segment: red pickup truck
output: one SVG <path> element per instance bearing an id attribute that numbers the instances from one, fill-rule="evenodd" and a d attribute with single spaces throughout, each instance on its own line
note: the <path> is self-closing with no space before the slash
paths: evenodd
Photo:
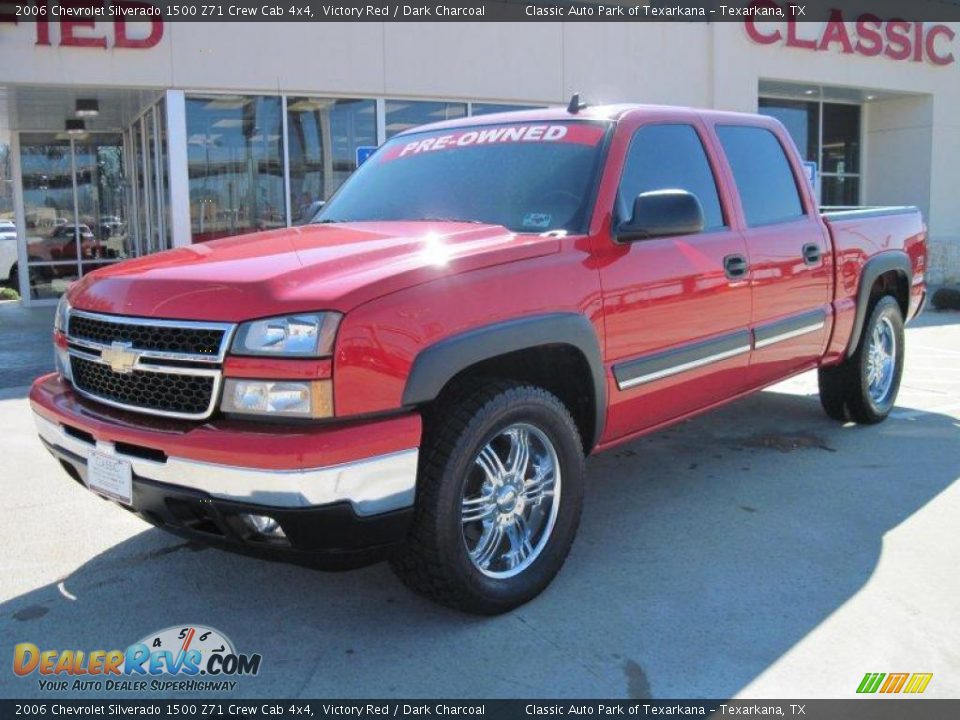
<path id="1" fill-rule="evenodd" d="M 243 552 L 331 569 L 388 558 L 406 584 L 441 603 L 477 613 L 501 613 L 538 595 L 559 571 L 576 533 L 586 483 L 584 457 L 806 371 L 818 369 L 823 407 L 832 418 L 875 424 L 889 413 L 897 395 L 904 357 L 904 322 L 918 313 L 925 299 L 926 230 L 917 209 L 905 207 L 820 211 L 791 138 L 776 120 L 754 115 L 647 106 L 581 107 L 461 119 L 410 130 L 389 140 L 353 175 L 310 225 L 197 244 L 103 268 L 75 283 L 59 304 L 54 335 L 58 371 L 36 380 L 30 396 L 41 439 L 74 479 L 173 533 Z"/>

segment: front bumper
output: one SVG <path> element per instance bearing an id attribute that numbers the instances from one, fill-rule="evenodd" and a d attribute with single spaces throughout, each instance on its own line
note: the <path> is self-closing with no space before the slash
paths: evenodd
<path id="1" fill-rule="evenodd" d="M 137 427 L 129 414 L 117 414 L 76 397 L 56 376 L 46 376 L 35 383 L 30 395 L 40 439 L 74 479 L 86 485 L 87 460 L 95 450 L 130 462 L 133 478 L 132 510 L 153 524 L 180 535 L 225 548 L 266 557 L 331 568 L 347 567 L 378 560 L 405 538 L 412 514 L 418 459 L 417 447 L 383 447 L 383 434 L 395 430 L 396 417 L 352 426 L 345 436 L 343 428 L 291 430 L 248 423 Z M 286 538 L 280 541 L 260 537 L 250 531 L 240 516 L 244 513 L 267 515 L 279 521 Z M 236 465 L 196 458 L 205 449 L 193 436 L 216 437 L 216 446 L 235 446 Z M 324 454 L 339 461 L 315 466 L 317 447 L 329 433 L 337 433 L 337 450 Z M 409 444 L 412 436 L 406 430 L 412 421 L 419 440 L 420 420 L 417 416 L 404 420 L 405 431 L 395 435 L 394 443 Z M 355 456 L 371 447 L 389 450 L 368 456 Z M 266 457 L 274 444 L 283 457 Z M 260 459 L 260 468 L 247 464 Z M 369 438 L 379 436 L 379 443 L 371 443 Z M 175 454 L 180 449 L 194 457 Z"/>

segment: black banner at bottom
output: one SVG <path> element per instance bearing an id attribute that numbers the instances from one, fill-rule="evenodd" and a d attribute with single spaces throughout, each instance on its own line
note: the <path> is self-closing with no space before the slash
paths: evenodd
<path id="1" fill-rule="evenodd" d="M 0 700 L 0 719 L 69 717 L 74 718 L 106 717 L 199 718 L 361 718 L 365 720 L 396 718 L 482 717 L 498 720 L 530 720 L 534 718 L 616 718 L 643 717 L 672 718 L 687 717 L 730 718 L 787 717 L 808 720 L 899 720 L 907 716 L 912 720 L 938 720 L 960 718 L 960 700 L 875 697 L 844 700 L 492 700 L 460 701 L 438 700 L 242 700 L 217 701 L 133 700 Z"/>

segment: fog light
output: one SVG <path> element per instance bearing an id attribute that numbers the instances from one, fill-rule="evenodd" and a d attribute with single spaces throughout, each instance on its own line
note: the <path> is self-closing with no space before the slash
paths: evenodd
<path id="1" fill-rule="evenodd" d="M 285 533 L 277 520 L 269 516 L 243 513 L 241 516 L 247 526 L 258 535 L 272 539 L 286 539 Z"/>

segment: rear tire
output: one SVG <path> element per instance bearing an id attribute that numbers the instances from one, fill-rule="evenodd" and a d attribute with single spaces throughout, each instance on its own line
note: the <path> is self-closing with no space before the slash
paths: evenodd
<path id="1" fill-rule="evenodd" d="M 487 615 L 500 614 L 531 600 L 546 588 L 563 564 L 576 533 L 581 513 L 585 470 L 583 450 L 577 428 L 566 407 L 555 396 L 538 386 L 494 381 L 437 410 L 435 422 L 429 422 L 422 451 L 414 521 L 407 544 L 390 563 L 405 585 L 439 603 L 464 611 Z"/>
<path id="2" fill-rule="evenodd" d="M 819 370 L 819 382 L 821 403 L 828 416 L 837 420 L 849 419 L 862 424 L 875 424 L 884 420 L 894 407 L 901 380 L 904 358 L 904 325 L 899 302 L 891 296 L 880 296 L 872 305 L 855 353 L 840 365 Z"/>

